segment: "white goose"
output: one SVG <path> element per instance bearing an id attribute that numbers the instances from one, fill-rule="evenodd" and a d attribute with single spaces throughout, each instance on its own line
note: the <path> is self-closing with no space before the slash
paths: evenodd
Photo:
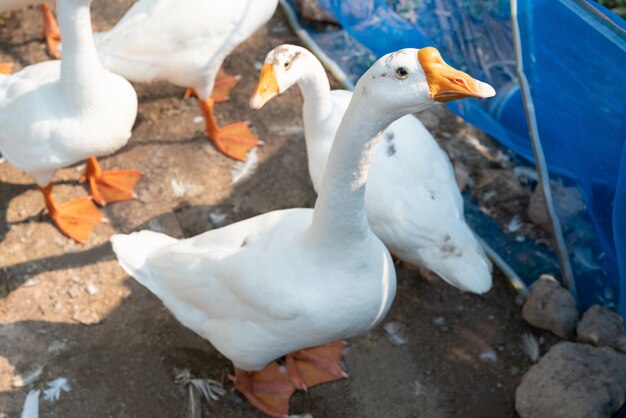
<path id="1" fill-rule="evenodd" d="M 361 78 L 336 134 L 315 209 L 292 209 L 271 212 L 187 239 L 178 240 L 160 233 L 145 231 L 112 237 L 113 248 L 122 267 L 164 302 L 180 322 L 208 340 L 235 365 L 235 386 L 256 406 L 274 417 L 288 414 L 288 403 L 292 390 L 343 377 L 338 362 L 341 344 L 332 344 L 307 350 L 303 349 L 364 333 L 383 319 L 395 295 L 395 271 L 389 252 L 369 228 L 364 207 L 367 172 L 383 130 L 398 117 L 427 108 L 442 97 L 489 97 L 496 94 L 491 87 L 447 66 L 434 48 L 400 50 L 381 58 Z M 286 354 L 288 374 L 293 384 L 280 373 L 274 360 Z"/>
<path id="2" fill-rule="evenodd" d="M 385 132 L 383 143 L 374 155 L 366 194 L 366 212 L 371 228 L 393 254 L 405 261 L 423 266 L 436 273 L 450 284 L 462 290 L 477 293 L 485 293 L 492 287 L 491 264 L 464 219 L 463 200 L 456 183 L 452 166 L 447 156 L 419 120 L 410 114 L 392 123 Z M 296 83 L 304 96 L 303 118 L 310 176 L 315 190 L 319 190 L 335 134 L 352 96 L 352 92 L 344 90 L 331 90 L 325 70 L 314 55 L 302 47 L 291 45 L 280 45 L 267 54 L 256 91 L 250 101 L 251 107 L 257 109 Z M 446 101 L 450 98 L 442 97 L 437 101 Z"/>
<path id="3" fill-rule="evenodd" d="M 235 159 L 245 160 L 249 149 L 261 143 L 244 122 L 219 127 L 214 114 L 214 102 L 226 99 L 238 78 L 224 75 L 215 81 L 223 61 L 238 45 L 269 21 L 276 8 L 278 0 L 232 0 L 225 2 L 217 0 L 139 0 L 110 31 L 96 35 L 96 46 L 104 66 L 134 82 L 148 82 L 164 80 L 179 86 L 192 87 L 197 95 L 205 118 L 207 134 L 218 150 Z M 219 91 L 213 92 L 215 84 L 219 87 Z"/>
<path id="4" fill-rule="evenodd" d="M 39 5 L 42 13 L 44 24 L 44 35 L 50 55 L 56 59 L 60 58 L 60 52 L 58 46 L 60 42 L 60 34 L 58 25 L 50 8 L 47 1 L 42 0 L 0 0 L 0 13 L 16 10 L 32 5 Z"/>
<path id="5" fill-rule="evenodd" d="M 100 63 L 92 39 L 90 17 L 90 0 L 58 0 L 58 15 L 64 39 L 64 53 L 61 61 L 49 61 L 30 66 L 12 75 L 0 77 L 0 152 L 9 162 L 32 175 L 43 193 L 50 216 L 62 232 L 80 242 L 84 242 L 93 227 L 105 219 L 88 197 L 60 204 L 53 200 L 51 180 L 57 170 L 88 158 L 85 177 L 89 181 L 94 199 L 101 204 L 132 198 L 134 185 L 141 173 L 129 170 L 102 172 L 94 156 L 108 155 L 124 146 L 130 137 L 137 110 L 137 99 L 135 91 L 127 81 L 103 68 Z"/>

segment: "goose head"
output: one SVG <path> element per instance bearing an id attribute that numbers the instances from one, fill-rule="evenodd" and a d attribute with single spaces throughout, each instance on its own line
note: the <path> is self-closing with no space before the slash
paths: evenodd
<path id="1" fill-rule="evenodd" d="M 281 94 L 295 84 L 304 79 L 311 74 L 312 67 L 316 65 L 320 65 L 310 52 L 304 48 L 293 45 L 285 44 L 277 47 L 270 51 L 266 56 L 261 72 L 258 84 L 253 95 L 250 100 L 249 104 L 252 109 L 260 109 L 275 96 Z"/>
<path id="2" fill-rule="evenodd" d="M 438 50 L 432 47 L 427 47 L 420 49 L 403 49 L 386 55 L 377 60 L 359 80 L 355 88 L 353 99 L 358 98 L 363 101 L 367 102 L 367 106 L 383 113 L 387 113 L 390 119 L 394 120 L 406 114 L 418 112 L 426 109 L 438 102 L 443 103 L 453 100 L 470 97 L 479 98 L 486 98 L 494 96 L 497 92 L 488 84 L 477 80 L 445 63 Z"/>

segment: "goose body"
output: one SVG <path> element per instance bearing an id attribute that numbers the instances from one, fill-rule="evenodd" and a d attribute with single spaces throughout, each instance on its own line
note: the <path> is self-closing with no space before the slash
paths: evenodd
<path id="1" fill-rule="evenodd" d="M 95 157 L 109 154 L 124 146 L 130 137 L 137 110 L 137 96 L 131 85 L 123 78 L 103 68 L 98 59 L 91 34 L 90 0 L 58 0 L 58 12 L 65 39 L 65 51 L 62 61 L 49 61 L 29 66 L 15 74 L 0 76 L 0 152 L 9 162 L 32 175 L 44 195 L 50 215 L 63 232 L 78 241 L 85 241 L 92 227 L 104 219 L 88 197 L 57 206 L 51 195 L 51 181 L 56 170 L 88 159 L 86 177 L 89 181 L 95 200 L 102 204 L 132 196 L 132 187 L 141 173 L 128 171 L 111 172 L 112 176 L 101 172 Z"/>
<path id="2" fill-rule="evenodd" d="M 392 123 L 385 131 L 372 161 L 365 202 L 367 217 L 373 231 L 394 255 L 405 261 L 422 266 L 436 273 L 448 283 L 462 290 L 485 294 L 491 287 L 491 264 L 464 218 L 463 200 L 456 183 L 453 168 L 447 156 L 421 122 L 412 115 L 407 115 Z M 352 97 L 352 92 L 344 90 L 330 90 L 325 71 L 317 59 L 306 49 L 291 45 L 281 45 L 269 53 L 264 64 L 272 66 L 271 74 L 276 78 L 276 91 L 264 90 L 268 83 L 262 76 L 256 93 L 251 100 L 252 107 L 259 108 L 275 94 L 281 93 L 294 84 L 298 84 L 304 96 L 303 115 L 309 172 L 315 190 L 319 191 L 335 134 Z"/>
<path id="3" fill-rule="evenodd" d="M 324 251 L 306 232 L 312 221 L 313 209 L 289 209 L 268 213 L 187 239 L 178 241 L 160 233 L 145 231 L 127 236 L 113 236 L 112 242 L 121 264 L 126 271 L 160 298 L 181 323 L 208 340 L 238 367 L 245 370 L 261 370 L 271 361 L 293 351 L 360 334 L 373 326 L 384 317 L 392 302 L 395 291 L 395 273 L 392 262 L 384 246 L 372 234 L 360 245 L 353 246 L 339 257 L 331 253 L 332 247 Z"/>
<path id="4" fill-rule="evenodd" d="M 214 0 L 139 0 L 110 31 L 96 35 L 96 46 L 103 66 L 133 82 L 149 82 L 163 80 L 182 87 L 193 87 L 199 96 L 208 98 L 212 92 L 214 79 L 224 59 L 242 42 L 268 22 L 277 7 L 277 0 L 236 0 L 225 2 Z"/>
<path id="5" fill-rule="evenodd" d="M 111 237 L 113 248 L 122 268 L 163 301 L 181 323 L 210 341 L 217 349 L 234 362 L 236 368 L 235 385 L 254 404 L 273 416 L 287 416 L 288 401 L 293 389 L 288 382 L 277 382 L 273 389 L 256 396 L 270 386 L 266 378 L 258 385 L 248 383 L 256 376 L 274 365 L 272 379 L 280 379 L 280 372 L 271 361 L 287 354 L 287 370 L 291 352 L 365 332 L 384 318 L 395 295 L 396 279 L 394 267 L 388 250 L 370 229 L 365 213 L 364 202 L 368 170 L 383 129 L 396 119 L 408 113 L 429 107 L 434 103 L 426 75 L 431 61 L 441 58 L 433 48 L 424 50 L 406 49 L 382 58 L 361 78 L 336 134 L 326 168 L 315 209 L 292 209 L 271 212 L 187 239 L 179 240 L 158 233 L 147 231 Z M 467 77 L 471 83 L 461 91 L 467 95 L 493 96 L 493 89 L 472 79 L 464 73 L 457 72 L 449 77 Z M 393 78 L 375 81 L 371 78 L 398 66 L 406 68 L 413 77 L 404 85 Z M 383 90 L 395 91 L 393 100 L 377 100 Z M 268 406 L 263 400 L 273 396 L 280 398 L 274 405 L 281 405 L 278 409 Z M 242 374 L 240 370 L 254 373 Z"/>
<path id="6" fill-rule="evenodd" d="M 91 156 L 103 156 L 114 152 L 126 144 L 131 135 L 131 129 L 137 112 L 137 101 L 135 92 L 126 80 L 103 69 L 92 73 L 88 95 L 79 98 L 81 88 L 62 81 L 60 61 L 48 61 L 30 66 L 12 75 L 0 77 L 0 152 L 15 166 L 31 174 L 40 187 L 49 184 L 56 170 L 84 160 Z"/>

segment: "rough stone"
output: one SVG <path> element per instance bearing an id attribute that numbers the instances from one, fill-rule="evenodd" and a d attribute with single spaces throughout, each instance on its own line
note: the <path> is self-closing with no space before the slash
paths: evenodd
<path id="1" fill-rule="evenodd" d="M 305 19 L 317 22 L 337 24 L 336 19 L 322 8 L 316 0 L 298 0 L 298 7 L 300 12 Z"/>
<path id="2" fill-rule="evenodd" d="M 561 342 L 551 348 L 547 354 L 523 376 L 520 384 L 516 391 L 516 410 L 522 418 L 577 418 L 608 417 L 620 408 L 626 395 L 626 356 L 607 347 L 594 347 L 589 345 L 569 342 Z"/>
<path id="3" fill-rule="evenodd" d="M 571 217 L 575 215 L 579 212 L 584 209 L 584 203 L 580 191 L 574 187 L 564 187 L 555 182 L 551 182 L 551 189 L 553 200 L 554 208 L 558 216 L 562 219 Z M 541 227 L 547 231 L 551 231 L 547 211 L 545 207 L 545 200 L 541 187 L 537 186 L 531 195 L 529 201 L 527 211 L 528 218 L 535 224 Z"/>
<path id="4" fill-rule="evenodd" d="M 517 214 L 528 205 L 528 196 L 526 191 L 515 174 L 509 170 L 488 168 L 479 170 L 478 177 L 476 184 L 476 191 L 478 195 L 489 196 L 489 198 L 484 199 L 486 204 L 497 207 L 511 215 Z"/>
<path id="5" fill-rule="evenodd" d="M 567 290 L 561 287 L 559 283 L 552 277 L 548 275 L 542 275 L 531 288 L 529 294 L 522 311 L 522 315 L 525 320 L 532 325 L 538 328 L 548 330 L 563 338 L 569 338 L 576 326 L 578 319 L 578 313 L 575 300 L 572 294 Z"/>
<path id="6" fill-rule="evenodd" d="M 585 312 L 576 329 L 578 340 L 600 346 L 606 345 L 621 350 L 621 343 L 624 336 L 624 320 L 619 314 L 598 305 L 594 305 Z"/>

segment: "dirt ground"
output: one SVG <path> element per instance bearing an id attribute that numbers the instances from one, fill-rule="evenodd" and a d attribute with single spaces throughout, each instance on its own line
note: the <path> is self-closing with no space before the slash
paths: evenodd
<path id="1" fill-rule="evenodd" d="M 27 392 L 63 375 L 72 387 L 55 403 L 40 401 L 41 417 L 182 417 L 186 408 L 185 391 L 175 383 L 176 370 L 189 369 L 194 377 L 216 379 L 228 390 L 225 398 L 204 405 L 205 417 L 262 417 L 236 393 L 227 377 L 232 366 L 204 340 L 180 325 L 156 298 L 124 273 L 115 261 L 107 239 L 114 233 L 149 228 L 182 238 L 275 209 L 312 206 L 316 198 L 307 174 L 299 92 L 294 88 L 259 112 L 251 112 L 246 104 L 256 82 L 258 69 L 267 51 L 284 42 L 299 44 L 279 9 L 269 24 L 236 50 L 225 62 L 226 71 L 244 76 L 229 102 L 216 107 L 221 124 L 248 119 L 266 145 L 258 149 L 259 165 L 252 177 L 232 185 L 233 161 L 218 153 L 204 137 L 195 100 L 182 100 L 183 89 L 165 84 L 137 85 L 141 104 L 131 143 L 115 155 L 100 159 L 104 168 L 129 168 L 143 170 L 136 201 L 114 204 L 104 209 L 111 223 L 97 226 L 86 245 L 75 244 L 57 231 L 42 211 L 43 202 L 30 177 L 7 163 L 0 164 L 0 417 L 19 417 Z M 397 298 L 385 323 L 398 322 L 404 334 L 404 344 L 394 345 L 382 326 L 351 341 L 344 359 L 350 378 L 295 395 L 290 406 L 293 414 L 309 413 L 314 417 L 514 417 L 514 390 L 531 362 L 519 345 L 522 333 L 532 330 L 521 319 L 518 299 L 503 275 L 496 271 L 493 290 L 484 297 L 462 293 L 433 276 L 399 264 Z M 0 61 L 12 60 L 20 67 L 48 59 L 41 38 L 42 26 L 38 10 L 33 8 L 0 17 Z M 466 138 L 486 139 L 442 109 L 425 115 L 446 148 L 477 149 Z M 127 10 L 132 0 L 95 1 L 92 7 L 95 30 L 106 30 Z M 88 193 L 77 182 L 82 166 L 60 170 L 55 179 L 55 195 L 60 202 Z M 39 366 L 45 366 L 40 378 L 26 387 L 14 387 L 13 380 Z M 551 343 L 548 335 L 541 352 Z"/>

